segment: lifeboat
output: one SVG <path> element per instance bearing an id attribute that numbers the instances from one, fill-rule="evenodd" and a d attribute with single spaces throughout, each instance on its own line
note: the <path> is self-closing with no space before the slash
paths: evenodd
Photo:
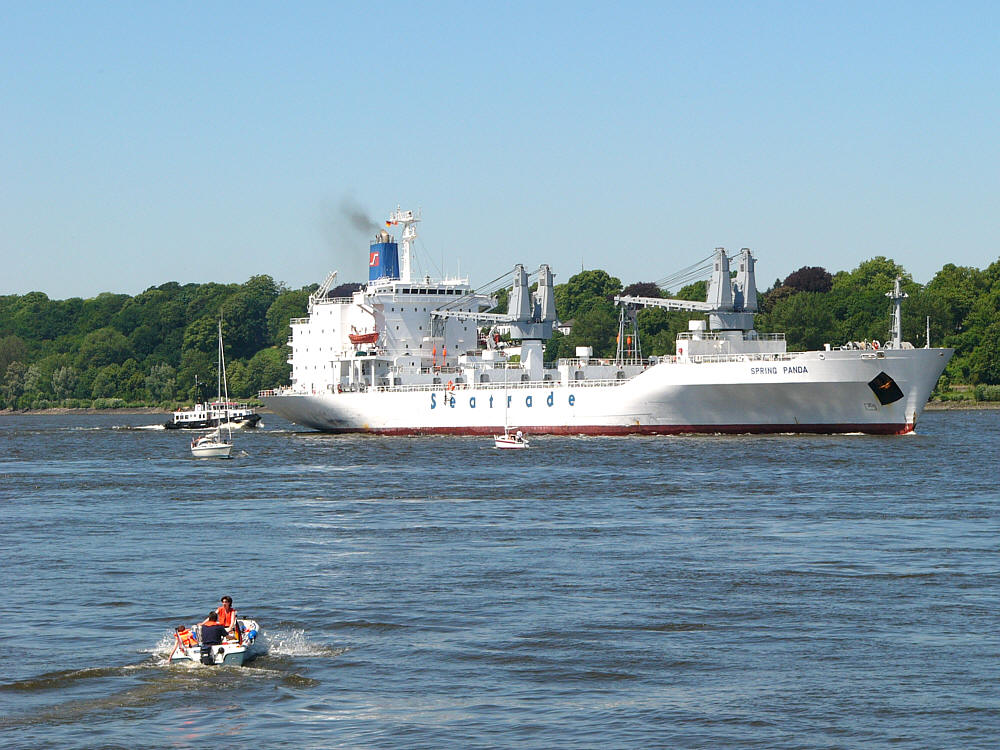
<path id="1" fill-rule="evenodd" d="M 350 333 L 349 338 L 352 344 L 356 345 L 365 344 L 376 344 L 379 334 L 376 330 L 375 332 L 365 333 Z"/>

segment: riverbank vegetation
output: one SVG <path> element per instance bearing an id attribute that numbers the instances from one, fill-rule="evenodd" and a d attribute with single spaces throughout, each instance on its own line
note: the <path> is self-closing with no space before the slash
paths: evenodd
<path id="1" fill-rule="evenodd" d="M 293 290 L 263 274 L 240 284 L 161 284 L 134 296 L 106 293 L 90 299 L 51 300 L 42 292 L 0 296 L 0 409 L 171 407 L 196 399 L 198 382 L 206 386 L 204 395 L 215 395 L 216 321 L 222 316 L 231 397 L 250 399 L 261 389 L 289 383 L 288 349 L 289 319 L 306 315 L 308 299 L 316 284 Z M 898 275 L 908 298 L 903 305 L 903 338 L 920 347 L 926 343 L 926 321 L 929 317 L 931 345 L 956 348 L 934 397 L 952 401 L 1000 401 L 1000 260 L 983 270 L 946 264 L 927 285 L 920 285 L 895 261 L 878 256 L 849 271 L 831 273 L 819 267 L 803 267 L 761 291 L 756 326 L 760 332 L 786 332 L 789 350 L 813 349 L 858 340 L 884 340 L 889 336 L 890 304 L 885 295 Z M 547 360 L 575 355 L 576 346 L 593 346 L 594 356 L 609 357 L 615 354 L 619 315 L 612 298 L 619 293 L 704 300 L 706 281 L 664 291 L 649 281 L 625 285 L 602 270 L 584 270 L 555 287 L 558 317 L 573 324 L 569 334 L 557 333 L 545 348 Z M 640 310 L 637 321 L 643 356 L 673 354 L 676 333 L 686 330 L 692 313 L 656 309 Z M 347 283 L 329 292 L 333 296 L 345 296 L 361 285 Z"/>

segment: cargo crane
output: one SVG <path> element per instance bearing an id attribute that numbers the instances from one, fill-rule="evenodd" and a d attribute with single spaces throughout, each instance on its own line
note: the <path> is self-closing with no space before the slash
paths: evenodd
<path id="1" fill-rule="evenodd" d="M 701 312 L 708 314 L 708 332 L 704 320 L 690 320 L 688 333 L 679 334 L 677 342 L 677 357 L 682 358 L 695 355 L 728 353 L 736 341 L 743 342 L 739 349 L 746 350 L 745 342 L 765 342 L 753 328 L 754 315 L 758 308 L 754 269 L 754 259 L 749 249 L 744 247 L 740 252 L 735 278 L 731 278 L 730 260 L 723 248 L 716 248 L 705 302 L 625 295 L 615 296 L 614 301 L 621 306 L 617 360 L 623 362 L 642 359 L 635 313 L 641 308 L 654 307 L 670 310 Z M 769 343 L 763 345 L 766 352 L 776 348 Z"/>
<path id="2" fill-rule="evenodd" d="M 531 378 L 540 378 L 543 368 L 543 342 L 551 337 L 557 319 L 553 286 L 553 275 L 548 264 L 542 264 L 538 271 L 538 289 L 532 294 L 528 287 L 528 277 L 522 264 L 514 266 L 512 289 L 506 314 L 440 309 L 431 311 L 433 337 L 444 337 L 443 327 L 448 319 L 471 320 L 475 322 L 509 327 L 511 338 L 521 341 L 521 357 L 522 365 Z"/>

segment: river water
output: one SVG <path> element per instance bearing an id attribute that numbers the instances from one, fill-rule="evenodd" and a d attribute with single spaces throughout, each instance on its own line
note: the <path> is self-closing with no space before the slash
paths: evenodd
<path id="1" fill-rule="evenodd" d="M 927 412 L 914 435 L 897 437 L 841 436 L 537 437 L 528 451 L 495 451 L 487 439 L 458 437 L 379 438 L 305 433 L 269 414 L 261 431 L 235 434 L 238 456 L 229 461 L 191 459 L 187 434 L 141 427 L 161 420 L 147 415 L 0 416 L 0 618 L 0 746 L 34 748 L 150 747 L 391 748 L 581 747 L 676 748 L 1000 747 L 1000 412 Z M 267 653 L 242 669 L 166 666 L 173 625 L 200 621 L 224 593 L 233 596 L 237 610 L 260 621 Z"/>

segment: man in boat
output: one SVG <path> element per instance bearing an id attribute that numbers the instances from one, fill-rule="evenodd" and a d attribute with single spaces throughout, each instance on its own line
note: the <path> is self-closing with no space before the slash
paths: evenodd
<path id="1" fill-rule="evenodd" d="M 237 618 L 237 612 L 232 606 L 233 600 L 229 595 L 221 597 L 221 606 L 216 609 L 218 623 L 226 628 L 229 633 L 239 642 L 241 642 L 241 634 Z"/>
<path id="2" fill-rule="evenodd" d="M 217 612 L 213 610 L 208 615 L 205 621 L 201 623 L 201 642 L 202 646 L 221 645 L 228 630 L 218 622 L 218 616 Z"/>

